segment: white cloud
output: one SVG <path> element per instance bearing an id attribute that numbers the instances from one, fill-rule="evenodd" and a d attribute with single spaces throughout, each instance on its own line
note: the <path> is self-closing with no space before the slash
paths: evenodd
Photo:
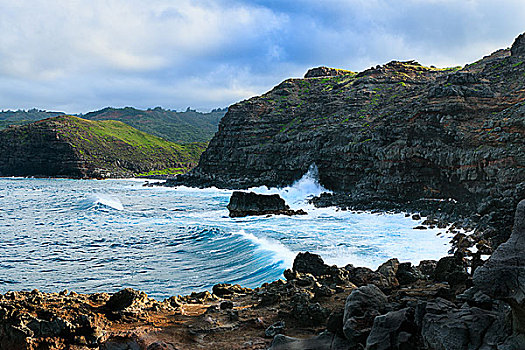
<path id="1" fill-rule="evenodd" d="M 425 64 L 447 66 L 468 63 L 496 49 L 510 45 L 514 37 L 524 30 L 521 23 L 525 15 L 525 2 L 518 0 L 489 1 L 415 0 L 396 1 L 388 0 L 320 1 L 307 0 L 287 1 L 193 0 L 151 0 L 146 2 L 137 0 L 0 0 L 0 108 L 27 108 L 36 107 L 81 112 L 109 105 L 147 107 L 159 105 L 180 109 L 190 106 L 206 109 L 223 106 L 265 91 L 286 77 L 301 76 L 311 66 L 326 65 L 358 70 L 395 59 L 416 59 Z"/>

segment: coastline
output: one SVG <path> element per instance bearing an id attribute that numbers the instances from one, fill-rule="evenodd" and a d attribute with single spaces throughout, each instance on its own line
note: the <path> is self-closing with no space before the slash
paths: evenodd
<path id="1" fill-rule="evenodd" d="M 444 313 L 454 315 L 443 321 L 439 328 L 457 318 L 468 320 L 475 316 L 489 322 L 491 331 L 484 329 L 483 337 L 494 332 L 491 327 L 497 327 L 500 336 L 489 340 L 505 343 L 512 333 L 504 325 L 505 306 L 494 298 L 466 293 L 474 282 L 467 270 L 469 257 L 456 249 L 456 254 L 433 262 L 426 261 L 418 266 L 389 259 L 376 270 L 348 265 L 344 267 L 328 266 L 317 256 L 310 254 L 303 262 L 297 257 L 291 270 L 285 271 L 286 281 L 280 280 L 265 284 L 253 290 L 236 285 L 215 285 L 212 292 L 195 292 L 186 296 L 173 296 L 161 302 L 147 297 L 145 293 L 128 289 L 110 295 L 106 293 L 84 294 L 71 293 L 9 292 L 0 297 L 0 342 L 0 348 L 13 349 L 59 349 L 64 346 L 74 349 L 195 349 L 204 347 L 208 349 L 294 349 L 301 348 L 332 349 L 351 349 L 359 344 L 367 344 L 377 317 L 386 316 L 388 324 L 401 317 L 400 329 L 408 328 L 412 333 L 407 345 L 411 349 L 422 349 L 427 343 L 448 337 L 441 328 L 434 330 L 433 336 L 426 333 L 424 319 L 417 319 L 418 312 L 424 312 L 432 320 Z M 345 315 L 350 295 L 365 295 L 361 299 L 380 298 L 382 305 L 378 310 L 367 304 L 353 322 Z M 477 331 L 476 326 L 466 322 L 467 330 Z M 464 241 L 455 240 L 456 247 L 465 248 Z M 355 329 L 346 325 L 356 321 Z"/>
<path id="2" fill-rule="evenodd" d="M 524 316 L 514 311 L 522 307 L 510 302 L 513 296 L 501 294 L 501 287 L 493 294 L 494 282 L 500 283 L 501 277 L 517 274 L 516 286 L 509 286 L 512 291 L 525 285 L 519 274 L 525 267 L 525 259 L 522 255 L 525 233 L 525 200 L 518 206 L 511 241 L 522 243 L 501 245 L 491 258 L 473 276 L 467 273 L 464 260 L 459 255 L 443 257 L 438 261 L 423 261 L 417 266 L 390 258 L 376 270 L 350 265 L 340 267 L 326 265 L 320 256 L 308 253 L 298 253 L 292 267 L 284 272 L 285 278 L 253 289 L 231 284 L 216 284 L 210 292 L 195 292 L 186 296 L 174 296 L 161 301 L 149 298 L 145 293 L 128 288 L 115 293 L 78 294 L 74 292 L 44 293 L 34 290 L 30 292 L 10 292 L 0 295 L 0 348 L 4 349 L 134 349 L 157 350 L 192 349 L 269 349 L 273 350 L 312 349 L 389 349 L 393 348 L 422 349 L 430 348 L 465 349 L 487 344 L 487 349 L 519 350 L 525 343 L 525 334 L 517 327 Z M 499 256 L 517 254 L 518 270 L 497 260 Z M 512 308 L 512 323 L 507 321 Z"/>

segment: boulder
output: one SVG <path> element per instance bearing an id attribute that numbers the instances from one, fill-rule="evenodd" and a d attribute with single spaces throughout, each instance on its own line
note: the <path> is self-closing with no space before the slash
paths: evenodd
<path id="1" fill-rule="evenodd" d="M 394 258 L 393 258 L 384 263 L 378 268 L 377 272 L 383 275 L 391 287 L 395 287 L 399 286 L 399 282 L 396 276 L 400 264 L 399 263 L 398 259 Z"/>
<path id="2" fill-rule="evenodd" d="M 273 214 L 277 215 L 281 214 L 286 215 L 304 215 L 307 213 L 302 210 L 292 210 L 278 194 L 268 195 L 258 194 L 251 192 L 234 191 L 227 206 L 230 217 L 243 217 L 253 215 L 268 215 Z"/>
<path id="3" fill-rule="evenodd" d="M 513 325 L 515 333 L 525 333 L 525 200 L 522 200 L 518 205 L 516 210 L 513 231 L 508 241 L 500 245 L 486 262 L 483 266 L 477 268 L 474 274 L 473 279 L 474 287 L 491 297 L 507 302 L 512 307 Z"/>
<path id="4" fill-rule="evenodd" d="M 269 326 L 265 331 L 265 337 L 271 338 L 275 337 L 275 335 L 284 333 L 285 323 L 284 321 L 279 321 Z"/>
<path id="5" fill-rule="evenodd" d="M 496 344 L 502 343 L 508 335 L 508 331 L 505 325 L 505 317 L 503 313 L 494 311 L 489 311 L 474 307 L 471 308 L 467 307 L 457 308 L 451 303 L 438 298 L 436 301 L 419 303 L 415 313 L 420 317 L 421 335 L 424 343 L 427 348 L 438 350 L 459 350 L 482 349 L 496 349 Z"/>
<path id="6" fill-rule="evenodd" d="M 411 349 L 415 348 L 415 340 L 417 332 L 417 328 L 411 319 L 410 315 L 413 314 L 413 309 L 405 308 L 403 309 L 389 312 L 385 315 L 377 316 L 374 320 L 373 326 L 369 336 L 366 342 L 366 350 L 372 350 L 406 349 Z"/>
<path id="7" fill-rule="evenodd" d="M 295 272 L 304 273 L 308 273 L 314 276 L 321 276 L 327 273 L 329 266 L 325 264 L 323 260 L 319 255 L 306 252 L 299 252 L 294 260 L 292 270 Z"/>
<path id="8" fill-rule="evenodd" d="M 389 290 L 396 285 L 392 285 L 388 280 L 382 273 L 376 272 L 368 268 L 364 267 L 355 267 L 350 264 L 344 267 L 345 270 L 348 271 L 348 280 L 358 286 L 364 286 L 369 284 L 373 284 L 377 286 L 382 289 Z"/>
<path id="9" fill-rule="evenodd" d="M 253 291 L 249 288 L 243 287 L 237 284 L 234 285 L 225 283 L 220 283 L 222 284 L 217 284 L 212 287 L 213 294 L 219 297 L 224 298 L 228 298 L 233 296 L 237 294 L 247 294 Z"/>
<path id="10" fill-rule="evenodd" d="M 399 282 L 399 284 L 404 285 L 416 282 L 417 280 L 425 278 L 424 276 L 418 268 L 414 266 L 409 262 L 399 264 L 397 272 L 396 277 Z"/>
<path id="11" fill-rule="evenodd" d="M 108 310 L 115 311 L 121 311 L 129 308 L 136 307 L 141 307 L 148 302 L 148 298 L 146 293 L 132 289 L 133 288 L 126 288 L 112 295 L 105 305 Z"/>
<path id="12" fill-rule="evenodd" d="M 442 258 L 437 262 L 435 270 L 434 269 L 433 279 L 438 282 L 448 282 L 451 287 L 455 289 L 459 286 L 464 285 L 468 279 L 468 275 L 464 267 L 464 264 L 462 258 L 457 256 L 448 256 Z"/>
<path id="13" fill-rule="evenodd" d="M 343 320 L 343 332 L 347 340 L 354 346 L 365 343 L 369 333 L 375 317 L 385 312 L 388 301 L 386 295 L 376 286 L 371 284 L 354 289 L 351 294 L 346 298 Z"/>
<path id="14" fill-rule="evenodd" d="M 311 301 L 312 295 L 306 292 L 298 292 L 293 296 L 289 302 L 292 308 L 291 315 L 300 325 L 311 327 L 317 327 L 325 324 L 331 312 L 329 309 L 322 307 L 319 303 Z"/>
<path id="15" fill-rule="evenodd" d="M 437 264 L 437 261 L 433 260 L 422 260 L 418 266 L 418 268 L 425 277 L 428 278 L 433 275 Z"/>

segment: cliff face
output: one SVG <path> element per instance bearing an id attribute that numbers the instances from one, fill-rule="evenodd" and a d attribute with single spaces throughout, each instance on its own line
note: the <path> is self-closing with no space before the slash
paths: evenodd
<path id="1" fill-rule="evenodd" d="M 325 77 L 286 80 L 267 93 L 231 106 L 219 126 L 219 130 L 202 156 L 197 168 L 174 182 L 200 186 L 213 185 L 221 187 L 242 188 L 261 185 L 278 186 L 289 184 L 305 173 L 311 164 L 317 164 L 321 183 L 327 188 L 345 195 L 350 203 L 363 198 L 402 202 L 423 198 L 453 199 L 481 212 L 486 207 L 508 208 L 510 213 L 520 198 L 525 197 L 525 43 L 520 36 L 510 50 L 500 50 L 464 68 L 442 69 L 424 67 L 415 62 L 393 62 L 361 72 L 332 76 L 329 70 Z M 324 70 L 317 69 L 311 76 L 316 76 Z"/>
<path id="2" fill-rule="evenodd" d="M 60 176 L 78 178 L 129 177 L 156 170 L 185 171 L 195 165 L 197 159 L 204 148 L 204 144 L 178 145 L 139 131 L 123 123 L 115 121 L 94 122 L 71 116 L 61 116 L 22 126 L 14 126 L 0 132 L 0 176 Z"/>

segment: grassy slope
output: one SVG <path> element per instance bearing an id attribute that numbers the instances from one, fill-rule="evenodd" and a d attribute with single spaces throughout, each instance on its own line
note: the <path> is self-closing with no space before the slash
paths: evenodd
<path id="1" fill-rule="evenodd" d="M 173 142 L 205 142 L 209 141 L 217 130 L 218 124 L 220 120 L 224 115 L 226 110 L 217 109 L 207 113 L 203 113 L 188 109 L 186 112 L 179 112 L 170 110 L 166 110 L 159 107 L 153 109 L 141 110 L 130 107 L 122 108 L 107 108 L 89 113 L 79 116 L 85 119 L 94 120 L 116 120 L 121 121 L 137 129 Z M 6 128 L 10 125 L 22 125 L 52 117 L 65 114 L 58 112 L 50 112 L 33 109 L 26 111 L 8 111 L 0 112 L 0 130 Z"/>
<path id="2" fill-rule="evenodd" d="M 176 144 L 138 130 L 122 122 L 110 120 L 104 121 L 91 121 L 72 116 L 60 116 L 40 122 L 52 122 L 60 138 L 66 139 L 80 155 L 97 167 L 106 169 L 117 166 L 129 169 L 136 175 L 147 174 L 151 172 L 165 174 L 170 174 L 184 172 L 196 164 L 200 155 L 206 147 L 205 143 Z"/>
<path id="3" fill-rule="evenodd" d="M 174 142 L 205 142 L 209 141 L 217 130 L 218 123 L 226 111 L 224 110 L 213 111 L 209 113 L 203 113 L 190 110 L 183 112 L 170 111 L 158 108 L 143 110 L 128 107 L 119 109 L 111 108 L 106 108 L 99 111 L 89 113 L 81 117 L 91 120 L 116 120 L 121 121 L 138 129 Z"/>

